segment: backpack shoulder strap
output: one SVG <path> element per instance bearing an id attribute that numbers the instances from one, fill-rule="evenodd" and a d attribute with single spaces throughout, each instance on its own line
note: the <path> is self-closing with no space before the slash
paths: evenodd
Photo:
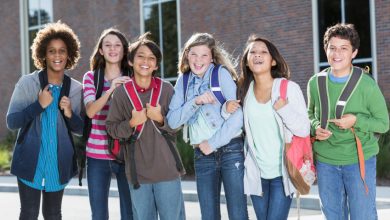
<path id="1" fill-rule="evenodd" d="M 127 82 L 124 86 L 126 93 L 133 107 L 136 111 L 141 111 L 143 108 L 142 102 L 138 96 L 138 94 L 136 91 L 136 89 L 133 81 L 134 79 L 130 80 L 132 81 Z M 143 128 L 143 124 L 139 125 L 138 125 L 134 131 L 133 135 L 136 135 L 138 139 L 139 137 L 142 132 Z"/>
<path id="2" fill-rule="evenodd" d="M 329 113 L 329 109 L 328 90 L 327 85 L 328 75 L 328 71 L 331 69 L 326 69 L 317 74 L 317 86 L 320 102 L 320 127 L 324 129 L 326 129 L 328 125 Z"/>
<path id="3" fill-rule="evenodd" d="M 154 77 L 155 83 L 156 83 L 156 87 L 153 88 L 151 96 L 150 104 L 154 107 L 156 107 L 161 95 L 162 86 L 163 84 L 163 80 L 162 80 L 158 77 Z"/>
<path id="4" fill-rule="evenodd" d="M 134 84 L 135 82 L 132 80 L 130 81 L 124 85 L 126 93 L 132 105 L 136 110 L 136 111 L 140 111 L 143 109 L 143 105 L 140 98 L 139 97 Z M 152 78 L 155 80 L 156 85 L 157 86 L 152 89 L 152 93 L 150 99 L 150 104 L 155 107 L 160 99 L 162 86 L 163 82 L 160 78 L 156 77 Z M 142 124 L 137 126 L 135 130 L 133 135 L 136 135 L 138 139 L 139 138 L 143 130 L 144 126 L 144 124 Z"/>
<path id="5" fill-rule="evenodd" d="M 341 118 L 342 114 L 343 115 L 345 107 L 348 101 L 352 94 L 355 90 L 357 85 L 362 77 L 363 73 L 362 69 L 357 67 L 353 67 L 353 71 L 350 77 L 349 77 L 348 81 L 341 94 L 336 104 L 336 110 L 335 108 L 336 118 Z"/>
<path id="6" fill-rule="evenodd" d="M 214 66 L 210 77 L 210 88 L 214 95 L 221 104 L 224 104 L 226 101 L 225 97 L 222 92 L 219 82 L 219 76 L 220 76 L 219 72 L 222 67 L 220 64 Z"/>
<path id="7" fill-rule="evenodd" d="M 282 79 L 280 83 L 280 98 L 284 100 L 288 99 L 287 98 L 287 92 L 288 80 L 284 79 Z"/>
<path id="8" fill-rule="evenodd" d="M 190 71 L 189 71 L 185 73 L 183 73 L 183 88 L 184 102 L 185 102 L 187 98 L 186 97 L 188 88 L 188 84 L 190 73 Z"/>
<path id="9" fill-rule="evenodd" d="M 99 67 L 99 69 L 94 71 L 94 85 L 96 89 L 96 94 L 95 98 L 96 100 L 100 98 L 102 94 L 103 90 L 104 82 L 104 70 L 101 70 Z"/>
<path id="10" fill-rule="evenodd" d="M 48 78 L 47 74 L 46 69 L 41 70 L 38 74 L 39 80 L 40 82 L 40 86 L 42 90 L 45 88 L 48 83 Z"/>

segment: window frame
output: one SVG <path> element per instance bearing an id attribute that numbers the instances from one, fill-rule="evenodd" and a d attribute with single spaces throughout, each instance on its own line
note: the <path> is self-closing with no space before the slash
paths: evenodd
<path id="1" fill-rule="evenodd" d="M 361 58 L 352 60 L 354 64 L 360 63 L 371 62 L 372 66 L 371 73 L 373 77 L 377 82 L 378 75 L 377 77 L 377 52 L 376 33 L 375 10 L 375 0 L 369 0 L 370 23 L 371 51 L 371 57 L 367 58 Z M 318 0 L 312 0 L 312 14 L 313 42 L 313 49 L 314 69 L 315 73 L 319 72 L 321 67 L 328 66 L 328 62 L 320 62 L 320 50 L 324 49 L 319 47 L 321 39 L 322 41 L 322 36 L 319 36 L 318 9 Z M 341 12 L 341 22 L 345 24 L 345 0 L 340 0 L 341 6 L 340 8 Z"/>
<path id="2" fill-rule="evenodd" d="M 161 45 L 160 49 L 163 55 L 164 53 L 163 42 L 162 23 L 162 19 L 161 6 L 163 3 L 170 2 L 176 2 L 176 6 L 177 26 L 177 43 L 178 43 L 177 47 L 179 52 L 180 52 L 181 44 L 181 35 L 180 14 L 180 0 L 153 0 L 155 1 L 145 3 L 144 0 L 139 0 L 140 6 L 140 32 L 141 34 L 145 33 L 145 24 L 143 10 L 145 5 L 146 6 L 158 5 L 159 15 L 159 40 L 158 44 Z M 177 77 L 169 77 L 165 78 L 164 75 L 164 60 L 162 60 L 161 63 L 161 78 L 166 80 L 169 81 L 176 81 Z"/>
<path id="3" fill-rule="evenodd" d="M 19 0 L 19 5 L 20 27 L 21 49 L 21 75 L 30 73 L 30 60 L 30 49 L 31 45 L 29 45 L 29 32 L 32 30 L 38 30 L 44 27 L 45 24 L 41 24 L 40 21 L 40 16 L 38 16 L 38 18 L 39 24 L 34 26 L 29 27 L 29 1 L 23 0 Z M 53 15 L 53 3 L 52 1 L 51 13 Z M 49 22 L 53 22 L 53 18 L 54 16 L 51 16 Z M 39 6 L 40 4 L 42 0 L 39 0 Z"/>

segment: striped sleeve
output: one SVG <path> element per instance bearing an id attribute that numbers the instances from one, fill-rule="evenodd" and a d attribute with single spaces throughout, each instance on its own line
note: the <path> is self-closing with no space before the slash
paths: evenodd
<path id="1" fill-rule="evenodd" d="M 90 102 L 95 101 L 96 94 L 96 90 L 94 84 L 94 75 L 92 71 L 89 71 L 84 75 L 83 80 L 83 97 L 84 105 L 85 105 Z"/>

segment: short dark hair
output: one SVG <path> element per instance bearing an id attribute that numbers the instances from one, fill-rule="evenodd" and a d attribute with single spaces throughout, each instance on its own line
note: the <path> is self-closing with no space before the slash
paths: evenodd
<path id="1" fill-rule="evenodd" d="M 102 46 L 104 38 L 109 35 L 114 35 L 118 37 L 122 44 L 123 48 L 123 57 L 121 63 L 121 69 L 123 73 L 127 72 L 129 68 L 128 65 L 126 57 L 126 52 L 129 46 L 128 41 L 123 33 L 119 30 L 115 28 L 111 27 L 112 28 L 105 29 L 101 34 L 96 44 L 93 52 L 90 58 L 90 68 L 92 71 L 100 68 L 104 69 L 105 67 L 105 61 L 104 56 L 100 54 L 99 49 L 102 49 Z"/>
<path id="2" fill-rule="evenodd" d="M 35 38 L 31 47 L 32 53 L 32 57 L 34 64 L 38 69 L 42 69 L 46 68 L 46 64 L 45 60 L 47 47 L 51 40 L 59 39 L 63 41 L 67 47 L 68 55 L 67 65 L 66 63 L 65 69 L 73 69 L 76 65 L 80 57 L 80 44 L 79 40 L 77 36 L 71 28 L 66 24 L 59 21 L 55 23 L 50 23 L 46 25 L 43 29 L 39 30 Z"/>
<path id="3" fill-rule="evenodd" d="M 358 33 L 355 28 L 353 24 L 345 24 L 339 23 L 335 25 L 327 28 L 326 33 L 325 31 L 323 42 L 325 51 L 327 49 L 329 42 L 332 37 L 337 37 L 345 40 L 349 40 L 352 46 L 353 51 L 354 51 L 360 47 L 360 39 Z"/>
<path id="4" fill-rule="evenodd" d="M 159 68 L 162 58 L 162 54 L 160 49 L 158 45 L 152 40 L 151 39 L 152 36 L 150 32 L 147 32 L 142 35 L 134 42 L 129 46 L 128 51 L 127 57 L 128 61 L 132 62 L 133 63 L 134 62 L 134 58 L 137 51 L 143 45 L 149 48 L 156 58 L 156 63 Z M 153 70 L 153 75 L 157 74 L 156 73 L 156 69 L 154 72 Z M 133 68 L 131 67 L 130 67 L 131 69 Z"/>

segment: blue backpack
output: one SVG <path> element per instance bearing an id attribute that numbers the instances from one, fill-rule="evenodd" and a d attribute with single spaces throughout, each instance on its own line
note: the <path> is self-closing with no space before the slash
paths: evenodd
<path id="1" fill-rule="evenodd" d="M 219 82 L 219 72 L 222 67 L 222 65 L 218 65 L 220 64 L 214 66 L 210 77 L 210 88 L 214 95 L 221 104 L 222 106 L 226 101 L 226 99 L 222 92 Z M 185 72 L 187 73 L 183 74 L 183 84 L 184 100 L 186 100 L 186 98 L 188 87 L 188 82 L 190 74 L 190 72 Z"/>

